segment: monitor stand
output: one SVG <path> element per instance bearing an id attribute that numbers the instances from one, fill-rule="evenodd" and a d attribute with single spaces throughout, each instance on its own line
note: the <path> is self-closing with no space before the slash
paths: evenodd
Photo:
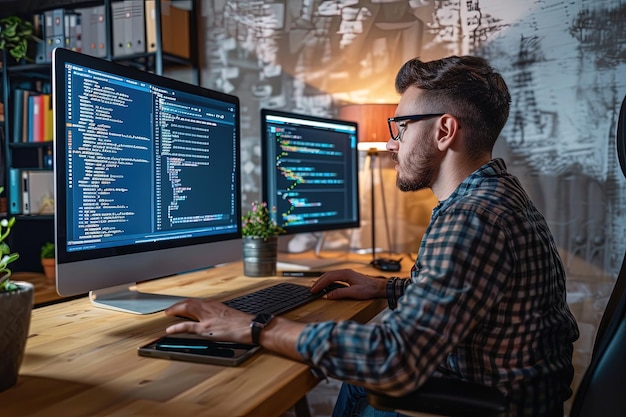
<path id="1" fill-rule="evenodd" d="M 314 250 L 314 257 L 303 254 L 293 254 L 283 253 L 278 255 L 277 264 L 277 269 L 281 270 L 306 271 L 319 269 L 336 265 L 347 262 L 347 256 L 329 257 L 324 257 L 320 254 L 323 247 L 325 238 L 325 233 L 321 233 L 315 235 L 317 239 Z"/>
<path id="2" fill-rule="evenodd" d="M 95 290 L 89 292 L 89 297 L 92 304 L 97 307 L 136 314 L 150 314 L 164 310 L 179 301 L 190 298 L 186 297 L 140 292 L 133 288 L 136 283 L 132 283 Z"/>

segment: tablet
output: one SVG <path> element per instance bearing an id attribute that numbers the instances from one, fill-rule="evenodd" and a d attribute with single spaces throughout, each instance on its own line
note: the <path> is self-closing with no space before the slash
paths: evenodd
<path id="1" fill-rule="evenodd" d="M 197 335 L 181 334 L 162 337 L 138 348 L 138 354 L 141 356 L 184 361 L 229 366 L 237 366 L 260 349 L 261 346 L 227 342 L 216 342 L 208 340 Z"/>

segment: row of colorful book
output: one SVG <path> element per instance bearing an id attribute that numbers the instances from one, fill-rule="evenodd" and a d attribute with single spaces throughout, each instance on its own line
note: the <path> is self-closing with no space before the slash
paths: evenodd
<path id="1" fill-rule="evenodd" d="M 13 132 L 12 143 L 28 143 L 53 141 L 53 120 L 52 99 L 51 94 L 32 91 L 24 89 L 15 89 L 13 93 L 13 101 L 14 105 L 12 108 Z"/>

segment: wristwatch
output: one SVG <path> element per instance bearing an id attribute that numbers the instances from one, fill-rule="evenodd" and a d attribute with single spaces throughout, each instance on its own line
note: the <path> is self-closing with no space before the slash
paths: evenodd
<path id="1" fill-rule="evenodd" d="M 262 329 L 266 327 L 274 317 L 272 314 L 266 313 L 259 313 L 253 319 L 250 324 L 252 340 L 253 344 L 258 345 L 260 342 L 260 337 Z"/>

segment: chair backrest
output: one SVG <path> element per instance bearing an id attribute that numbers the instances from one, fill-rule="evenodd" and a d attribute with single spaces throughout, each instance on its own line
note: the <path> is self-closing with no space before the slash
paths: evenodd
<path id="1" fill-rule="evenodd" d="M 626 253 L 613 290 L 598 329 L 591 361 L 580 384 L 573 402 L 570 417 L 623 417 L 626 409 L 626 332 Z M 617 150 L 619 162 L 623 173 L 626 178 L 626 97 L 621 107 L 617 130 Z"/>
<path id="2" fill-rule="evenodd" d="M 612 315 L 607 315 L 611 311 L 606 311 L 602 318 L 608 317 L 606 326 L 601 337 L 597 337 L 591 362 L 580 384 L 573 402 L 570 417 L 623 417 L 626 409 L 626 293 L 626 255 L 610 300 L 616 301 Z M 620 291 L 617 284 L 620 284 Z"/>
<path id="3" fill-rule="evenodd" d="M 618 158 L 622 172 L 626 177 L 626 96 L 622 103 L 620 113 L 618 120 L 617 134 L 616 136 L 617 148 L 617 152 Z"/>

